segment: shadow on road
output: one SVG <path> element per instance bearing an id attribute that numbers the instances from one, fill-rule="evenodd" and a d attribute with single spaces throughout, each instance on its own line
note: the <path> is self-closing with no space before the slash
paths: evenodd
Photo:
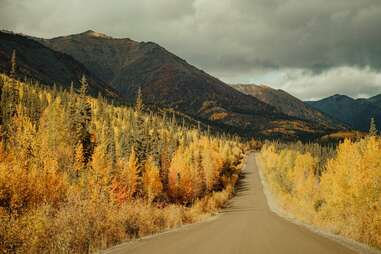
<path id="1" fill-rule="evenodd" d="M 254 204 L 255 203 L 247 204 L 243 204 L 239 201 L 244 199 L 246 195 L 247 196 L 250 189 L 250 185 L 249 180 L 250 176 L 254 173 L 245 171 L 246 172 L 242 172 L 235 189 L 235 193 L 233 199 L 230 199 L 225 206 L 225 207 L 221 212 L 221 214 L 242 213 L 252 212 L 257 211 L 261 211 L 264 209 L 259 209 L 253 206 Z"/>

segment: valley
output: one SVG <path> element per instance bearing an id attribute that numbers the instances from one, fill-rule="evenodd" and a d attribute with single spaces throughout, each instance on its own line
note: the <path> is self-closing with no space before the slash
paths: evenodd
<path id="1" fill-rule="evenodd" d="M 236 59 L 216 47 L 218 54 L 208 56 L 211 62 L 215 60 L 222 66 L 202 70 L 200 62 L 191 63 L 189 54 L 177 55 L 155 42 L 134 40 L 126 36 L 118 36 L 111 28 L 109 35 L 94 30 L 46 37 L 0 30 L 0 253 L 227 253 L 379 253 L 381 246 L 381 136 L 381 97 L 376 69 L 367 67 L 360 71 L 373 76 L 365 94 L 340 87 L 343 94 L 331 95 L 325 84 L 333 73 L 317 60 L 306 63 L 304 68 L 292 61 L 291 67 L 280 67 L 282 53 L 274 65 L 258 59 L 251 64 L 252 54 Z M 279 83 L 272 86 L 244 82 L 258 64 L 257 74 Z M 335 78 L 347 81 L 350 87 L 356 65 L 339 66 L 341 72 L 351 70 L 349 77 L 338 74 Z M 321 92 L 312 87 L 323 82 Z M 224 76 L 215 75 L 225 68 Z M 322 98 L 310 102 L 304 98 Z M 294 88 L 287 92 L 278 87 Z M 287 85 L 279 84 L 282 77 Z M 248 50 L 244 46 L 236 52 Z M 310 85 L 311 92 L 304 91 Z"/>

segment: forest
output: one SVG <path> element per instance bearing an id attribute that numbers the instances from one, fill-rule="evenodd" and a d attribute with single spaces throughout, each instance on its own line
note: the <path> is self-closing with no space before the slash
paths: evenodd
<path id="1" fill-rule="evenodd" d="M 347 139 L 336 146 L 322 146 L 318 144 L 304 144 L 300 142 L 291 144 L 283 144 L 276 142 L 269 142 L 264 145 L 260 153 L 260 160 L 262 165 L 264 177 L 282 210 L 305 223 L 314 225 L 328 231 L 366 244 L 381 249 L 381 138 L 377 134 L 373 120 L 368 136 L 353 140 Z"/>
<path id="2" fill-rule="evenodd" d="M 121 242 L 200 220 L 221 208 L 234 192 L 234 187 L 239 177 L 245 148 L 239 138 L 221 135 L 212 135 L 207 130 L 182 124 L 175 115 L 154 113 L 145 110 L 142 95 L 138 93 L 135 107 L 117 106 L 101 97 L 95 98 L 87 96 L 88 82 L 82 77 L 80 89 L 49 88 L 32 82 L 21 82 L 7 75 L 0 75 L 1 104 L 0 108 L 1 132 L 0 157 L 0 253 L 91 253 Z"/>

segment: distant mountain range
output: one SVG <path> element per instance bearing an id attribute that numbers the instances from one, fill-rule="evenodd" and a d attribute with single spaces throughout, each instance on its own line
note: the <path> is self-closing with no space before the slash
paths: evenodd
<path id="1" fill-rule="evenodd" d="M 342 128 L 339 124 L 316 111 L 293 99 L 296 104 L 289 108 L 301 107 L 292 111 L 280 108 L 275 105 L 239 91 L 190 64 L 153 42 L 139 42 L 126 38 L 122 39 L 114 38 L 92 31 L 88 31 L 83 33 L 49 39 L 45 39 L 0 32 L 0 71 L 6 73 L 9 69 L 9 61 L 12 50 L 16 50 L 18 67 L 17 72 L 19 78 L 29 77 L 48 85 L 55 83 L 67 88 L 72 80 L 76 85 L 82 74 L 88 76 L 92 94 L 101 93 L 130 104 L 135 101 L 137 90 L 141 87 L 144 103 L 150 107 L 169 108 L 207 124 L 232 132 L 247 136 L 265 136 L 291 138 L 310 137 L 322 135 Z"/>
<path id="2" fill-rule="evenodd" d="M 310 106 L 299 99 L 284 91 L 280 89 L 274 89 L 270 87 L 265 85 L 247 84 L 241 84 L 239 85 L 233 85 L 233 87 L 242 92 L 249 95 L 253 96 L 259 100 L 268 104 L 274 107 L 281 112 L 287 115 L 301 119 L 313 122 L 313 123 L 325 126 L 326 128 L 339 129 L 345 129 L 345 126 L 341 123 L 316 109 Z"/>
<path id="3" fill-rule="evenodd" d="M 346 124 L 350 126 L 351 128 L 362 131 L 368 131 L 369 129 L 371 118 L 374 118 L 379 130 L 381 130 L 381 94 L 371 98 L 367 99 L 355 99 L 345 95 L 336 94 L 327 98 L 317 101 L 311 101 L 305 102 L 309 105 Z"/>
<path id="4" fill-rule="evenodd" d="M 242 85 L 233 85 L 233 87 L 242 92 L 251 95 L 264 102 L 274 107 L 285 114 L 291 116 L 321 124 L 328 128 L 340 130 L 350 129 L 368 132 L 371 118 L 374 118 L 379 129 L 381 130 L 381 94 L 367 99 L 356 99 L 343 95 L 336 95 L 317 101 L 308 101 L 304 102 L 284 91 L 280 89 L 274 89 L 265 85 L 246 84 Z"/>
<path id="5" fill-rule="evenodd" d="M 376 96 L 375 96 L 368 99 L 368 103 L 369 102 L 379 107 L 380 109 L 381 107 L 381 94 Z"/>

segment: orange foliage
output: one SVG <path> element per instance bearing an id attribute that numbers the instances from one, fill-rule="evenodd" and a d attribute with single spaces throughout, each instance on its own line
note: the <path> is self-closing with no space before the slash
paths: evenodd
<path id="1" fill-rule="evenodd" d="M 137 192 L 138 176 L 137 171 L 138 173 L 136 153 L 133 148 L 132 151 L 127 162 L 123 160 L 119 162 L 119 166 L 120 174 L 112 180 L 112 191 L 114 198 L 117 202 L 117 203 L 122 204 L 129 200 L 132 200 L 133 196 Z"/>

